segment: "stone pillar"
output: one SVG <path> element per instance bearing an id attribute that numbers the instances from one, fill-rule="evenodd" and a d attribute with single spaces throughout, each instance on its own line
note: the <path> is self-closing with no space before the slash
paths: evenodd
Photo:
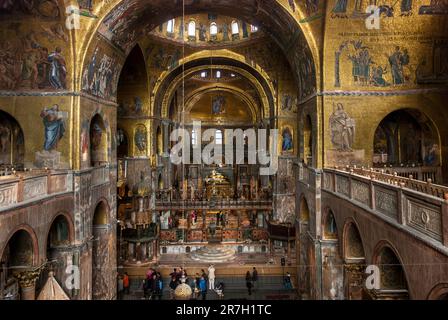
<path id="1" fill-rule="evenodd" d="M 163 142 L 163 155 L 164 157 L 168 157 L 169 155 L 168 149 L 169 149 L 170 140 L 169 123 L 166 121 L 162 121 Z"/>
<path id="2" fill-rule="evenodd" d="M 344 265 L 345 277 L 345 282 L 346 288 L 345 290 L 346 294 L 346 298 L 350 300 L 363 300 L 364 280 L 364 274 L 366 266 L 362 264 L 353 263 Z"/>
<path id="3" fill-rule="evenodd" d="M 27 271 L 21 272 L 15 276 L 18 280 L 21 291 L 21 300 L 35 300 L 35 285 L 36 281 L 39 276 L 40 272 L 40 270 L 36 270 L 38 271 Z"/>

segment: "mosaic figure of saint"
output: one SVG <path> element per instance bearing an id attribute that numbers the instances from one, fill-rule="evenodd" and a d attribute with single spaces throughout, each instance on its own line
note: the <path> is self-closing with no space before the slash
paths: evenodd
<path id="1" fill-rule="evenodd" d="M 225 112 L 225 107 L 226 101 L 224 96 L 216 96 L 218 97 L 214 97 L 212 101 L 212 113 L 213 115 L 217 115 L 221 114 Z"/>
<path id="2" fill-rule="evenodd" d="M 283 139 L 282 146 L 282 150 L 285 151 L 289 151 L 293 149 L 293 140 L 291 132 L 288 127 L 283 131 L 282 135 Z"/>
<path id="3" fill-rule="evenodd" d="M 342 104 L 338 102 L 337 106 L 337 110 L 333 112 L 329 120 L 330 124 L 331 136 L 331 140 L 334 146 L 336 146 L 338 150 L 343 151 L 352 151 L 352 145 L 354 140 L 355 128 L 355 123 L 353 119 L 349 117 L 349 116 L 345 111 Z"/>
<path id="4" fill-rule="evenodd" d="M 400 48 L 400 47 L 397 46 L 394 53 L 393 54 L 389 56 L 389 61 L 391 69 L 392 79 L 392 83 L 395 85 L 405 84 L 404 67 L 404 66 L 408 65 L 410 61 L 408 53 L 406 49 L 405 48 L 402 52 Z"/>
<path id="5" fill-rule="evenodd" d="M 59 141 L 63 136 L 66 129 L 65 125 L 64 118 L 59 110 L 59 106 L 56 104 L 52 106 L 44 109 L 40 115 L 43 120 L 44 125 L 45 129 L 45 133 L 44 150 L 49 151 L 56 149 Z"/>
<path id="6" fill-rule="evenodd" d="M 348 0 L 337 0 L 335 7 L 333 8 L 333 12 L 336 13 L 346 13 L 347 8 L 347 4 Z"/>
<path id="7" fill-rule="evenodd" d="M 66 89 L 66 73 L 67 75 L 66 63 L 63 57 L 61 48 L 57 47 L 54 52 L 53 52 L 48 56 L 48 60 L 50 63 L 49 77 L 49 81 L 52 87 L 56 89 Z"/>

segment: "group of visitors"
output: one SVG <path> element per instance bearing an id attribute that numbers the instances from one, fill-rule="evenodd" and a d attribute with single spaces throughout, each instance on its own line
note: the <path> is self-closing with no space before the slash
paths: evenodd
<path id="1" fill-rule="evenodd" d="M 224 283 L 222 282 L 215 286 L 215 269 L 213 265 L 211 265 L 207 269 L 208 273 L 203 269 L 201 269 L 201 272 L 194 275 L 194 277 L 189 278 L 187 273 L 185 269 L 181 268 L 175 268 L 171 274 L 170 273 L 171 280 L 169 285 L 170 289 L 170 298 L 173 299 L 175 298 L 174 294 L 175 290 L 179 284 L 184 283 L 190 286 L 192 291 L 192 299 L 200 299 L 205 300 L 209 289 L 210 290 L 215 291 L 220 298 L 223 298 Z"/>
<path id="2" fill-rule="evenodd" d="M 252 295 L 252 289 L 257 289 L 258 277 L 258 272 L 255 266 L 254 268 L 253 266 L 252 275 L 250 271 L 247 271 L 246 274 L 246 286 L 248 290 L 248 295 Z"/>
<path id="3" fill-rule="evenodd" d="M 144 298 L 146 299 L 153 300 L 157 299 L 161 300 L 162 299 L 163 291 L 163 280 L 160 272 L 159 272 L 152 268 L 151 268 L 147 271 L 145 280 L 143 282 L 143 286 Z"/>

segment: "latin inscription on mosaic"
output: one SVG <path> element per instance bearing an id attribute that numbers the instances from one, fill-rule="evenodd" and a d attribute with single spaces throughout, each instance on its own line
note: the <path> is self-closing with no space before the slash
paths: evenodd
<path id="1" fill-rule="evenodd" d="M 393 191 L 391 191 L 381 188 L 376 188 L 375 193 L 375 197 L 376 209 L 380 212 L 392 218 L 397 219 L 397 193 Z"/>
<path id="2" fill-rule="evenodd" d="M 436 206 L 432 206 L 408 199 L 407 203 L 408 205 L 408 225 L 438 240 L 442 240 L 441 231 L 441 208 Z"/>

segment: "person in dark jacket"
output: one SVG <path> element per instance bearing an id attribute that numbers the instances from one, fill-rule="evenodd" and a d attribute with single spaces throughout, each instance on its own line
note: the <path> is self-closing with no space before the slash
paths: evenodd
<path id="1" fill-rule="evenodd" d="M 249 270 L 248 272 L 247 270 L 246 277 L 246 286 L 248 290 L 248 294 L 251 295 L 252 293 L 252 277 Z"/>
<path id="2" fill-rule="evenodd" d="M 254 290 L 258 288 L 257 286 L 258 280 L 258 272 L 256 268 L 254 267 L 253 266 L 252 277 L 252 282 Z"/>
<path id="3" fill-rule="evenodd" d="M 174 292 L 177 287 L 179 283 L 176 278 L 176 276 L 172 276 L 171 280 L 169 284 L 170 290 L 170 299 L 173 300 L 174 300 Z"/>

